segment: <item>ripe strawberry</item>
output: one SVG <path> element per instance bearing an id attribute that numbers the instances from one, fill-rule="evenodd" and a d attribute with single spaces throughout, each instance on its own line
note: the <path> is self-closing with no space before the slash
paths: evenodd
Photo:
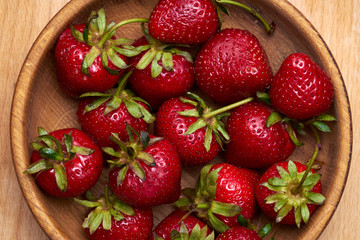
<path id="1" fill-rule="evenodd" d="M 273 32 L 273 26 L 269 26 L 261 16 L 245 5 L 234 1 L 224 0 L 218 0 L 214 1 L 210 0 L 159 0 L 157 4 L 153 10 L 149 19 L 149 31 L 152 37 L 158 40 L 171 43 L 192 44 L 198 44 L 206 42 L 209 38 L 215 34 L 217 30 L 221 28 L 220 10 L 228 14 L 228 13 L 223 4 L 225 3 L 235 5 L 245 9 L 250 12 L 260 20 L 264 25 L 268 33 Z"/>
<path id="2" fill-rule="evenodd" d="M 302 163 L 289 161 L 277 163 L 268 168 L 259 180 L 255 190 L 256 198 L 263 212 L 272 219 L 282 223 L 300 226 L 301 222 L 307 222 L 319 205 L 323 204 L 325 198 L 321 193 L 321 183 L 320 179 L 321 175 L 310 169 L 316 157 L 317 153 L 316 151 L 312 158 L 308 163 L 308 167 Z"/>
<path id="3" fill-rule="evenodd" d="M 115 92 L 116 93 L 87 93 L 80 96 L 84 97 L 88 96 L 91 98 L 86 98 L 79 102 L 77 113 L 78 121 L 82 130 L 89 134 L 101 147 L 114 147 L 117 145 L 110 139 L 111 133 L 117 133 L 119 137 L 122 141 L 127 141 L 128 137 L 126 129 L 126 123 L 130 124 L 137 131 L 147 131 L 150 123 L 154 121 L 154 118 L 149 111 L 149 107 L 145 104 L 143 100 L 133 95 L 133 93 L 125 89 L 127 79 L 131 72 L 129 72 L 119 81 L 119 85 Z"/>
<path id="4" fill-rule="evenodd" d="M 204 219 L 214 229 L 218 232 L 223 232 L 232 227 L 239 226 L 238 219 L 240 213 L 245 219 L 252 220 L 255 214 L 256 202 L 254 190 L 259 174 L 253 170 L 243 169 L 227 163 L 220 163 L 213 165 L 208 165 L 202 168 L 199 180 L 196 185 L 196 189 L 184 189 L 183 193 L 187 198 L 181 198 L 176 202 L 176 206 L 184 210 L 195 212 L 200 219 Z"/>
<path id="5" fill-rule="evenodd" d="M 251 33 L 246 30 L 234 29 L 224 29 L 218 33 L 207 42 L 203 46 L 196 56 L 195 65 L 195 71 L 196 83 L 202 91 L 203 91 L 215 101 L 222 104 L 229 104 L 238 101 L 247 97 L 255 95 L 257 91 L 261 91 L 265 89 L 270 85 L 272 77 L 272 71 L 266 54 L 257 38 Z"/>
<path id="6" fill-rule="evenodd" d="M 222 142 L 228 140 L 228 136 L 225 130 L 225 124 L 220 120 L 224 117 L 223 110 L 227 110 L 231 109 L 227 107 L 213 111 L 213 109 L 207 106 L 203 100 L 198 96 L 192 93 L 188 93 L 189 97 L 181 97 L 169 99 L 162 104 L 157 112 L 155 124 L 155 133 L 158 135 L 166 138 L 175 145 L 180 155 L 182 163 L 189 166 L 205 164 L 213 159 L 221 150 Z M 253 99 L 247 99 L 236 104 L 240 105 Z"/>
<path id="7" fill-rule="evenodd" d="M 121 75 L 128 66 L 127 61 L 127 55 L 122 46 L 128 40 L 120 39 L 115 39 L 113 36 L 117 28 L 125 24 L 133 22 L 144 22 L 148 20 L 144 19 L 131 19 L 123 21 L 113 26 L 113 24 L 106 26 L 106 22 L 104 9 L 100 9 L 97 13 L 92 11 L 88 24 L 82 24 L 69 27 L 61 34 L 57 42 L 55 50 L 55 55 L 56 71 L 60 87 L 66 94 L 73 97 L 77 97 L 86 92 L 95 91 L 103 92 L 114 86 Z M 127 49 L 129 53 L 133 49 Z"/>
<path id="8" fill-rule="evenodd" d="M 216 239 L 217 240 L 261 240 L 260 236 L 255 231 L 242 226 L 238 226 L 227 230 L 219 235 L 218 236 Z"/>
<path id="9" fill-rule="evenodd" d="M 109 173 L 109 183 L 111 188 L 114 193 L 120 200 L 137 207 L 151 207 L 174 202 L 179 198 L 181 190 L 181 164 L 180 159 L 175 147 L 169 141 L 165 139 L 150 136 L 145 132 L 138 133 L 128 125 L 128 130 L 130 137 L 130 141 L 124 143 L 118 138 L 117 134 L 113 134 L 111 138 L 119 145 L 118 149 L 106 148 L 102 150 L 115 158 L 108 161 L 112 167 Z M 132 130 L 137 135 L 136 140 L 132 135 Z"/>
<path id="10" fill-rule="evenodd" d="M 308 56 L 302 53 L 294 53 L 287 57 L 274 77 L 269 91 L 270 101 L 274 108 L 286 116 L 291 118 L 300 119 L 307 119 L 321 114 L 329 110 L 333 100 L 334 91 L 330 78 L 324 70 L 319 66 Z"/>
<path id="11" fill-rule="evenodd" d="M 51 195 L 59 197 L 71 197 L 81 195 L 94 186 L 100 176 L 103 166 L 103 160 L 101 150 L 89 136 L 80 130 L 74 128 L 62 129 L 47 133 L 44 129 L 39 127 L 38 130 L 39 135 L 32 144 L 33 151 L 31 157 L 31 164 L 25 172 L 33 175 L 38 185 Z"/>
<path id="12" fill-rule="evenodd" d="M 175 210 L 159 223 L 156 227 L 153 232 L 156 240 L 160 239 L 165 240 L 169 240 L 176 239 L 174 234 L 186 233 L 186 239 L 190 239 L 207 240 L 214 239 L 214 234 L 208 226 L 202 221 L 192 214 L 179 210 Z"/>
<path id="13" fill-rule="evenodd" d="M 144 34 L 145 36 L 134 42 L 133 47 L 137 49 L 147 49 L 140 54 L 131 58 L 129 64 L 135 67 L 132 74 L 129 79 L 129 83 L 132 90 L 138 95 L 147 101 L 155 111 L 161 104 L 161 103 L 170 98 L 181 96 L 191 89 L 195 82 L 193 61 L 191 55 L 184 50 L 173 46 L 162 43 L 150 37 L 146 29 L 143 27 Z"/>
<path id="14" fill-rule="evenodd" d="M 226 131 L 228 132 L 230 139 L 229 143 L 226 145 L 225 158 L 228 163 L 247 168 L 253 168 L 257 169 L 267 167 L 276 162 L 283 161 L 287 159 L 291 155 L 295 148 L 295 146 L 283 124 L 278 122 L 267 128 L 266 122 L 272 111 L 272 109 L 266 105 L 260 102 L 251 102 L 238 107 L 232 111 L 227 123 Z"/>
<path id="15" fill-rule="evenodd" d="M 88 239 L 93 240 L 127 240 L 131 239 L 142 240 L 148 240 L 152 230 L 153 224 L 153 213 L 151 208 L 138 208 L 132 207 L 118 200 L 115 195 L 109 195 L 107 186 L 106 185 L 105 195 L 97 200 L 94 201 L 75 199 L 75 201 L 89 208 L 94 208 L 85 219 L 83 225 Z"/>

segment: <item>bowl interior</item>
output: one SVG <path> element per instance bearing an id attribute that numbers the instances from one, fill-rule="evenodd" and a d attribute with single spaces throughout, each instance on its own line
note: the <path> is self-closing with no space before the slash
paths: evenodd
<path id="1" fill-rule="evenodd" d="M 31 150 L 29 143 L 37 136 L 36 129 L 40 125 L 49 131 L 67 127 L 79 127 L 76 117 L 77 101 L 69 98 L 60 91 L 56 78 L 54 62 L 54 48 L 57 38 L 63 30 L 71 24 L 86 22 L 88 16 L 91 10 L 98 10 L 101 6 L 105 8 L 108 23 L 112 21 L 118 22 L 125 19 L 137 17 L 148 18 L 157 0 L 109 1 L 93 0 L 89 1 L 73 0 L 62 9 L 46 27 L 35 43 L 28 56 L 21 71 L 14 96 L 11 120 L 11 137 L 14 163 L 19 181 L 26 200 L 39 223 L 51 239 L 86 239 L 81 225 L 87 210 L 70 199 L 59 199 L 48 195 L 38 188 L 34 180 L 22 172 L 28 167 Z M 335 93 L 334 103 L 331 112 L 339 121 L 331 125 L 332 133 L 328 134 L 321 134 L 323 148 L 317 160 L 321 166 L 323 192 L 327 199 L 325 204 L 319 208 L 308 224 L 304 224 L 301 229 L 282 225 L 275 226 L 277 239 L 316 239 L 320 234 L 333 214 L 341 196 L 346 180 L 350 160 L 352 139 L 350 110 L 346 90 L 336 63 L 326 45 L 311 24 L 288 2 L 271 0 L 267 1 L 255 0 L 245 3 L 257 9 L 269 21 L 273 20 L 276 24 L 276 31 L 270 36 L 265 33 L 261 25 L 251 15 L 236 7 L 228 7 L 232 16 L 224 16 L 223 28 L 236 28 L 247 29 L 258 37 L 268 56 L 274 73 L 289 54 L 296 52 L 304 52 L 313 58 L 330 75 L 334 85 Z M 311 156 L 313 149 L 313 142 L 306 140 L 306 144 L 302 147 L 297 149 L 291 157 L 292 160 L 304 162 Z M 132 24 L 118 30 L 117 36 L 126 37 L 136 39 L 142 35 L 140 25 Z M 183 172 L 183 187 L 193 187 L 200 168 L 185 168 Z M 154 208 L 155 220 L 155 225 L 173 209 L 169 205 Z M 95 189 L 95 193 L 102 192 L 106 176 L 106 169 Z M 256 228 L 269 221 L 266 217 L 259 213 L 255 221 Z M 215 161 L 222 161 L 220 155 Z"/>

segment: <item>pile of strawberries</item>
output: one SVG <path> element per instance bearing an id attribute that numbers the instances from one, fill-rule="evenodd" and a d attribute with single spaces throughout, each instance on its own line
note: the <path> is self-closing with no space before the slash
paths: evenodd
<path id="1" fill-rule="evenodd" d="M 69 27 L 59 37 L 55 50 L 55 61 L 59 85 L 65 94 L 79 100 L 77 118 L 82 130 L 74 128 L 61 129 L 48 133 L 44 128 L 38 127 L 39 136 L 31 143 L 33 150 L 30 165 L 26 172 L 33 175 L 38 185 L 50 194 L 59 197 L 76 197 L 74 201 L 93 209 L 82 224 L 89 239 L 219 239 L 259 239 L 270 231 L 268 223 L 258 232 L 251 223 L 259 206 L 262 212 L 278 223 L 297 225 L 308 222 L 310 216 L 326 199 L 321 193 L 320 175 L 312 167 L 321 148 L 319 131 L 330 132 L 327 122 L 336 119 L 327 113 L 332 104 L 334 92 L 330 78 L 313 60 L 303 53 L 294 53 L 286 58 L 277 73 L 273 74 L 267 55 L 256 36 L 244 29 L 221 29 L 220 10 L 226 11 L 224 4 L 234 4 L 248 10 L 260 20 L 269 34 L 274 30 L 274 25 L 270 25 L 252 9 L 231 0 L 160 0 L 153 10 L 149 19 L 136 18 L 106 25 L 105 10 L 91 12 L 88 23 Z M 296 148 L 302 145 L 296 135 L 307 134 L 308 130 L 314 134 L 316 141 L 313 154 L 306 164 L 287 160 Z M 195 187 L 181 189 L 182 166 L 203 166 Z M 122 25 L 140 23 L 144 36 L 134 41 L 115 37 L 116 30 Z M 153 207 L 172 203 L 176 209 L 153 229 Z M 97 182 L 101 174 L 108 176 L 104 194 L 97 200 L 89 191 Z M 210 162 L 223 151 L 222 162 Z"/>

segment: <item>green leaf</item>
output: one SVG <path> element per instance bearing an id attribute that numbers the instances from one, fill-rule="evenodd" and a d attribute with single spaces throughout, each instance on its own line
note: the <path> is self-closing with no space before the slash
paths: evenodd
<path id="1" fill-rule="evenodd" d="M 268 93 L 264 92 L 257 91 L 256 94 L 257 98 L 258 98 L 263 101 L 269 104 L 271 104 L 270 100 L 269 95 Z"/>
<path id="2" fill-rule="evenodd" d="M 234 204 L 220 202 L 216 201 L 212 201 L 211 204 L 211 209 L 210 207 L 211 212 L 227 217 L 233 217 L 239 214 L 241 210 L 242 209 L 238 206 Z"/>
<path id="3" fill-rule="evenodd" d="M 64 134 L 63 139 L 64 143 L 66 147 L 66 151 L 69 153 L 70 153 L 72 148 L 73 140 L 71 136 L 72 135 L 67 134 Z"/>
<path id="4" fill-rule="evenodd" d="M 287 198 L 282 199 L 278 200 L 275 202 L 274 208 L 274 211 L 277 212 L 288 202 Z"/>
<path id="5" fill-rule="evenodd" d="M 266 121 L 266 127 L 268 128 L 279 122 L 281 122 L 283 118 L 278 112 L 271 112 Z"/>
<path id="6" fill-rule="evenodd" d="M 283 180 L 287 181 L 291 180 L 291 177 L 289 173 L 282 167 L 278 165 L 276 165 L 277 170 Z"/>
<path id="7" fill-rule="evenodd" d="M 172 54 L 169 52 L 164 52 L 162 56 L 162 63 L 164 68 L 168 71 L 172 72 L 174 68 L 173 59 Z"/>
<path id="8" fill-rule="evenodd" d="M 302 203 L 300 207 L 301 211 L 301 216 L 304 222 L 307 223 L 310 217 L 310 212 L 306 203 Z"/>
<path id="9" fill-rule="evenodd" d="M 102 51 L 98 48 L 94 46 L 90 50 L 85 56 L 85 58 L 83 60 L 81 68 L 81 72 L 88 76 L 90 76 L 88 69 L 92 64 L 99 55 L 100 57 L 101 52 Z"/>
<path id="10" fill-rule="evenodd" d="M 199 119 L 195 122 L 196 123 L 191 124 L 183 135 L 187 135 L 191 134 L 200 129 L 206 126 L 207 125 L 205 121 L 203 121 L 205 120 L 201 118 Z"/>
<path id="11" fill-rule="evenodd" d="M 291 211 L 292 207 L 292 205 L 290 204 L 285 204 L 279 211 L 277 215 L 276 220 L 277 223 L 281 222 L 284 217 Z"/>
<path id="12" fill-rule="evenodd" d="M 115 202 L 114 207 L 114 208 L 122 213 L 127 215 L 130 216 L 135 216 L 135 212 L 133 208 L 129 205 L 117 199 Z"/>
<path id="13" fill-rule="evenodd" d="M 55 177 L 58 188 L 63 192 L 65 192 L 67 188 L 67 180 L 66 171 L 64 166 L 61 162 L 60 164 L 56 164 L 54 165 Z"/>
<path id="14" fill-rule="evenodd" d="M 138 153 L 137 157 L 144 161 L 145 164 L 151 166 L 156 166 L 156 164 L 154 160 L 154 157 L 148 153 L 147 153 L 143 151 L 142 151 Z"/>
<path id="15" fill-rule="evenodd" d="M 319 121 L 337 121 L 337 119 L 331 115 L 327 114 L 323 114 L 318 116 L 315 118 Z"/>
<path id="16" fill-rule="evenodd" d="M 315 121 L 311 124 L 314 126 L 319 130 L 323 132 L 331 132 L 330 127 L 324 122 L 319 121 Z"/>
<path id="17" fill-rule="evenodd" d="M 116 46 L 112 46 L 113 50 L 120 54 L 125 56 L 128 57 L 133 57 L 138 55 L 142 52 L 137 50 L 133 47 L 134 48 L 121 48 Z"/>
<path id="18" fill-rule="evenodd" d="M 101 56 L 102 64 L 106 71 L 111 75 L 118 75 L 120 72 L 120 70 L 116 70 L 109 68 L 108 63 L 108 53 L 104 51 L 102 51 Z"/>
<path id="19" fill-rule="evenodd" d="M 150 124 L 151 123 L 155 121 L 155 117 L 144 107 L 140 104 L 136 103 L 138 104 L 138 107 L 143 116 L 143 118 L 142 118 L 145 122 Z"/>
<path id="20" fill-rule="evenodd" d="M 151 74 L 152 78 L 154 78 L 158 77 L 161 73 L 163 69 L 163 67 L 159 65 L 158 61 L 160 60 L 163 54 L 163 52 L 162 51 L 158 51 L 155 56 L 156 57 L 152 60 L 151 69 Z"/>
<path id="21" fill-rule="evenodd" d="M 177 207 L 175 208 L 180 208 L 189 206 L 190 202 L 191 201 L 187 198 L 180 198 L 173 204 Z"/>
<path id="22" fill-rule="evenodd" d="M 263 238 L 270 233 L 272 228 L 271 225 L 272 224 L 267 223 L 269 224 L 265 224 L 258 232 L 258 234 L 261 239 Z"/>
<path id="23" fill-rule="evenodd" d="M 40 156 L 44 157 L 45 158 L 54 160 L 58 161 L 62 161 L 63 159 L 63 155 L 58 153 L 58 152 L 50 148 L 41 148 L 39 151 Z"/>
<path id="24" fill-rule="evenodd" d="M 100 98 L 99 98 L 93 101 L 87 105 L 86 106 L 84 109 L 83 114 L 84 114 L 93 110 L 99 107 L 104 103 L 110 99 L 110 97 L 102 97 Z"/>
<path id="25" fill-rule="evenodd" d="M 94 208 L 102 205 L 98 202 L 91 201 L 78 199 L 79 198 L 74 198 L 75 201 L 80 204 L 86 207 L 90 208 Z"/>
<path id="26" fill-rule="evenodd" d="M 276 202 L 284 200 L 287 200 L 286 194 L 279 192 L 281 193 L 275 193 L 270 195 L 265 198 L 265 202 L 268 204 L 276 203 Z"/>
<path id="27" fill-rule="evenodd" d="M 221 233 L 229 229 L 229 227 L 223 222 L 214 216 L 214 214 L 209 210 L 207 213 L 209 221 L 211 225 L 217 232 Z"/>
<path id="28" fill-rule="evenodd" d="M 103 229 L 108 230 L 112 229 L 111 228 L 111 213 L 108 211 L 104 211 L 102 224 L 103 228 Z"/>
<path id="29" fill-rule="evenodd" d="M 106 26 L 106 22 L 105 11 L 102 7 L 97 13 L 98 14 L 98 18 L 96 20 L 98 26 L 99 32 L 100 36 L 101 35 L 105 32 Z"/>
<path id="30" fill-rule="evenodd" d="M 130 101 L 124 101 L 124 103 L 127 109 L 132 116 L 136 118 L 142 118 L 143 116 L 143 115 L 138 106 L 139 106 L 136 102 Z"/>
<path id="31" fill-rule="evenodd" d="M 288 183 L 284 180 L 280 178 L 275 177 L 271 177 L 273 178 L 268 179 L 268 183 L 272 185 L 273 186 L 281 187 L 285 187 L 287 184 Z"/>
<path id="32" fill-rule="evenodd" d="M 322 176 L 318 173 L 313 173 L 309 172 L 309 174 L 304 181 L 302 185 L 304 187 L 309 187 L 307 188 L 312 189 L 319 181 L 321 177 Z"/>
<path id="33" fill-rule="evenodd" d="M 102 222 L 104 217 L 105 213 L 104 211 L 100 211 L 95 213 L 93 218 L 90 221 L 90 227 L 89 229 L 90 235 L 94 233 L 98 228 Z"/>
<path id="34" fill-rule="evenodd" d="M 45 170 L 48 168 L 46 161 L 47 160 L 42 159 L 42 160 L 32 163 L 27 169 L 24 173 L 30 174 L 34 174 Z"/>
<path id="35" fill-rule="evenodd" d="M 301 223 L 302 219 L 301 213 L 301 209 L 302 208 L 299 207 L 295 208 L 294 213 L 295 211 L 295 222 L 298 228 L 300 228 Z"/>
<path id="36" fill-rule="evenodd" d="M 322 205 L 326 199 L 322 194 L 313 192 L 307 192 L 305 195 L 305 197 L 309 199 L 311 202 L 312 203 L 319 205 Z"/>
<path id="37" fill-rule="evenodd" d="M 120 169 L 120 170 L 117 176 L 117 186 L 118 186 L 122 184 L 126 176 L 127 170 L 128 172 L 129 165 L 127 164 L 121 168 Z"/>
<path id="38" fill-rule="evenodd" d="M 129 67 L 123 59 L 117 55 L 113 48 L 109 48 L 107 51 L 107 54 L 113 64 L 117 67 L 121 69 L 125 69 Z"/>
<path id="39" fill-rule="evenodd" d="M 136 68 L 140 70 L 144 70 L 153 60 L 155 57 L 157 53 L 157 51 L 155 49 L 151 48 L 145 53 L 139 61 L 137 65 L 136 64 Z"/>
<path id="40" fill-rule="evenodd" d="M 206 128 L 205 137 L 204 146 L 207 152 L 209 152 L 211 146 L 212 138 L 212 132 L 213 132 L 210 127 L 208 127 Z"/>
<path id="41" fill-rule="evenodd" d="M 199 112 L 198 113 L 197 109 L 190 109 L 186 110 L 177 112 L 179 115 L 189 117 L 200 117 Z"/>
<path id="42" fill-rule="evenodd" d="M 73 145 L 71 151 L 71 152 L 76 153 L 81 155 L 85 155 L 87 156 L 92 154 L 95 150 L 93 149 L 88 148 L 80 146 Z"/>
<path id="43" fill-rule="evenodd" d="M 83 36 L 83 34 L 79 31 L 78 31 L 72 24 L 70 28 L 71 30 L 72 36 L 78 41 L 83 43 L 85 42 Z"/>
<path id="44" fill-rule="evenodd" d="M 293 161 L 290 160 L 288 163 L 288 170 L 290 175 L 292 179 L 295 179 L 297 177 L 298 171 L 297 173 L 297 168 Z"/>
<path id="45" fill-rule="evenodd" d="M 124 219 L 124 215 L 119 211 L 113 208 L 111 208 L 109 209 L 110 213 L 116 221 L 120 221 Z"/>
<path id="46" fill-rule="evenodd" d="M 137 176 L 143 181 L 145 181 L 146 175 L 145 171 L 144 170 L 137 161 L 134 161 L 130 163 L 130 167 L 135 174 Z"/>

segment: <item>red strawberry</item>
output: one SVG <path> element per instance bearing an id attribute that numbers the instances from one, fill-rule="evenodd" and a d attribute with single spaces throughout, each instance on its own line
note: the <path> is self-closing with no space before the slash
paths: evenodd
<path id="1" fill-rule="evenodd" d="M 111 133 L 117 133 L 120 139 L 124 141 L 128 141 L 128 137 L 126 129 L 126 123 L 130 124 L 136 131 L 147 131 L 150 123 L 154 121 L 154 118 L 149 111 L 149 107 L 143 102 L 143 100 L 133 95 L 129 90 L 125 90 L 126 81 L 131 72 L 129 72 L 119 81 L 120 83 L 115 93 L 88 93 L 81 96 L 94 96 L 91 98 L 86 98 L 79 103 L 77 113 L 78 121 L 82 130 L 89 134 L 100 146 L 114 147 L 117 145 L 110 139 Z"/>
<path id="2" fill-rule="evenodd" d="M 92 201 L 75 199 L 75 201 L 87 207 L 95 208 L 87 217 L 84 221 L 83 226 L 89 240 L 128 240 L 132 239 L 141 240 L 148 240 L 152 230 L 153 224 L 153 214 L 151 208 L 138 208 L 132 207 L 118 200 L 115 195 L 109 195 L 108 191 L 106 186 L 106 192 L 104 197 L 102 197 L 96 201 Z"/>
<path id="3" fill-rule="evenodd" d="M 269 93 L 271 103 L 275 109 L 288 117 L 298 119 L 307 119 L 321 114 L 329 110 L 333 100 L 334 91 L 330 78 L 324 70 L 319 66 L 308 56 L 302 53 L 294 53 L 287 57 L 274 77 Z"/>
<path id="4" fill-rule="evenodd" d="M 257 38 L 251 33 L 246 30 L 234 29 L 224 29 L 218 33 L 207 42 L 203 46 L 197 55 L 195 62 L 195 69 L 196 83 L 200 88 L 203 91 L 214 100 L 219 103 L 224 104 L 232 103 L 256 94 L 256 92 L 264 90 L 270 85 L 272 77 L 272 71 L 266 54 Z"/>
<path id="5" fill-rule="evenodd" d="M 238 226 L 227 230 L 219 235 L 218 236 L 216 239 L 217 240 L 261 240 L 261 239 L 257 233 L 256 231 L 252 230 L 242 226 Z"/>
<path id="6" fill-rule="evenodd" d="M 186 97 L 173 98 L 166 101 L 161 105 L 156 115 L 155 128 L 155 133 L 166 138 L 175 145 L 180 155 L 181 160 L 184 165 L 200 165 L 211 161 L 220 151 L 222 146 L 222 142 L 228 140 L 228 136 L 225 130 L 225 126 L 221 119 L 225 115 L 219 114 L 224 112 L 221 109 L 215 110 L 207 106 L 203 100 L 198 96 L 192 93 L 188 93 L 190 98 Z M 251 99 L 247 99 L 236 104 L 242 104 L 247 101 L 251 101 Z M 226 107 L 222 109 L 228 110 L 229 108 Z"/>
<path id="7" fill-rule="evenodd" d="M 226 131 L 228 132 L 230 139 L 229 143 L 226 145 L 225 158 L 228 163 L 247 168 L 263 168 L 272 165 L 273 163 L 286 160 L 290 156 L 294 150 L 295 146 L 284 126 L 280 121 L 267 128 L 266 122 L 269 116 L 272 112 L 271 108 L 264 104 L 259 102 L 252 102 L 238 107 L 232 111 L 227 123 Z"/>
<path id="8" fill-rule="evenodd" d="M 202 168 L 199 180 L 196 185 L 196 189 L 194 190 L 185 189 L 183 192 L 186 198 L 180 198 L 176 203 L 177 207 L 195 212 L 199 218 L 206 220 L 217 232 L 222 232 L 234 226 L 240 226 L 237 220 L 240 213 L 245 218 L 250 220 L 255 216 L 256 201 L 254 193 L 254 190 L 259 174 L 253 170 L 243 169 L 227 163 L 221 163 L 213 165 L 208 165 Z"/>
<path id="9" fill-rule="evenodd" d="M 219 10 L 221 10 L 228 14 L 228 13 L 223 4 L 224 3 L 236 5 L 249 11 L 263 23 L 269 34 L 274 30 L 273 26 L 269 26 L 262 17 L 253 10 L 242 4 L 234 1 L 222 0 L 218 0 L 214 1 L 210 0 L 159 0 L 157 4 L 153 10 L 149 19 L 149 31 L 152 37 L 161 41 L 173 43 L 190 44 L 197 44 L 206 42 L 211 36 L 213 36 L 220 27 L 221 23 Z"/>
<path id="10" fill-rule="evenodd" d="M 310 169 L 317 154 L 314 155 L 309 163 L 308 162 L 309 167 L 298 162 L 291 162 L 293 161 L 276 163 L 266 170 L 259 180 L 255 190 L 256 198 L 263 212 L 272 219 L 285 224 L 296 224 L 300 227 L 301 222 L 307 222 L 319 205 L 323 204 L 325 198 L 321 193 L 321 183 L 320 179 L 321 175 Z"/>
<path id="11" fill-rule="evenodd" d="M 130 141 L 126 142 L 122 142 L 114 133 L 111 138 L 119 145 L 119 149 L 103 148 L 106 153 L 114 157 L 110 162 L 112 168 L 109 173 L 109 183 L 111 188 L 114 193 L 120 200 L 137 207 L 150 207 L 175 202 L 179 197 L 181 190 L 180 182 L 181 180 L 181 163 L 175 147 L 170 142 L 165 139 L 150 136 L 144 132 L 138 134 L 135 140 L 131 133 L 132 129 L 128 126 L 128 131 L 130 135 Z"/>
<path id="12" fill-rule="evenodd" d="M 106 21 L 104 9 L 100 9 L 97 13 L 92 12 L 88 25 L 82 24 L 69 27 L 61 34 L 57 42 L 55 50 L 55 55 L 56 71 L 60 87 L 66 94 L 73 97 L 77 97 L 86 92 L 95 91 L 103 92 L 114 86 L 121 75 L 128 66 L 126 54 L 120 45 L 125 43 L 124 39 L 117 39 L 113 38 L 114 33 L 117 28 L 125 24 L 133 22 L 143 22 L 147 19 L 134 19 L 126 20 L 115 25 L 105 26 Z M 131 52 L 131 49 L 126 50 Z"/>
<path id="13" fill-rule="evenodd" d="M 194 239 L 205 240 L 214 239 L 214 234 L 208 226 L 202 221 L 193 215 L 183 211 L 179 210 L 175 210 L 159 223 L 153 232 L 156 236 L 155 239 L 160 238 L 164 240 L 171 240 L 175 238 L 171 237 L 176 233 L 173 232 L 186 232 L 189 239 Z M 191 238 L 190 236 L 194 237 L 196 234 L 197 238 Z M 199 235 L 201 231 L 202 235 Z"/>
<path id="14" fill-rule="evenodd" d="M 146 51 L 130 59 L 130 65 L 135 66 L 132 74 L 129 79 L 130 86 L 135 93 L 147 101 L 155 111 L 160 106 L 162 102 L 170 98 L 181 96 L 191 89 L 195 81 L 193 61 L 191 55 L 184 50 L 170 46 L 153 39 L 148 35 L 147 30 L 143 28 L 146 37 L 143 37 L 134 42 L 133 46 L 137 49 L 147 49 Z"/>
<path id="15" fill-rule="evenodd" d="M 32 174 L 40 187 L 50 194 L 59 197 L 72 197 L 80 195 L 84 193 L 95 185 L 100 176 L 103 166 L 102 152 L 92 139 L 86 134 L 80 130 L 74 128 L 62 129 L 48 133 L 42 128 L 38 128 L 39 135 L 32 144 L 33 150 L 31 157 L 32 163 L 26 171 L 26 173 Z"/>

